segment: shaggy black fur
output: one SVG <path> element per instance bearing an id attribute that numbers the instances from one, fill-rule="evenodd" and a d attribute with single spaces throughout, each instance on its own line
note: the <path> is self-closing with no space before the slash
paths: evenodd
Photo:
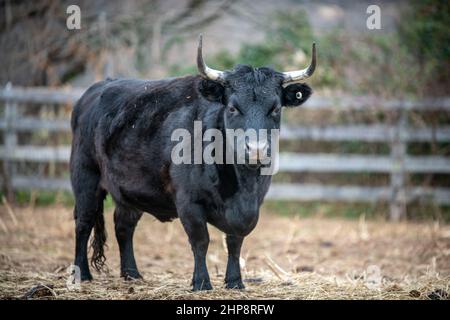
<path id="1" fill-rule="evenodd" d="M 205 80 L 198 76 L 149 81 L 127 79 L 113 80 L 109 79 L 95 84 L 87 90 L 75 106 L 72 116 L 73 141 L 70 166 L 72 185 L 76 200 L 74 215 L 76 222 L 76 247 L 75 264 L 80 267 L 83 281 L 92 279 L 89 269 L 87 255 L 87 243 L 93 227 L 94 231 L 92 264 L 98 269 L 103 268 L 105 259 L 103 249 L 106 239 L 103 216 L 103 200 L 108 192 L 117 204 L 114 216 L 116 237 L 119 244 L 121 259 L 121 276 L 127 278 L 140 278 L 133 252 L 133 234 L 137 223 L 143 212 L 148 212 L 161 221 L 170 221 L 175 218 L 180 218 L 187 234 L 194 254 L 195 265 L 192 284 L 194 290 L 211 289 L 205 258 L 209 242 L 207 223 L 212 224 L 227 234 L 227 241 L 229 257 L 225 279 L 226 288 L 244 288 L 241 278 L 239 263 L 240 250 L 244 237 L 252 231 L 258 220 L 260 206 L 270 185 L 271 177 L 260 175 L 260 170 L 246 165 L 190 165 L 184 164 L 176 165 L 171 162 L 171 151 L 176 142 L 170 140 L 173 129 L 184 128 L 192 132 L 194 120 L 203 121 L 203 129 L 216 128 L 223 131 L 227 128 L 258 129 L 271 129 L 280 127 L 280 106 L 298 106 L 310 97 L 311 90 L 306 84 L 293 84 L 283 88 L 281 74 L 269 68 L 254 68 L 247 66 L 237 66 L 234 70 L 226 72 L 226 81 L 221 83 Z M 298 91 L 302 92 L 302 99 L 295 98 Z"/>

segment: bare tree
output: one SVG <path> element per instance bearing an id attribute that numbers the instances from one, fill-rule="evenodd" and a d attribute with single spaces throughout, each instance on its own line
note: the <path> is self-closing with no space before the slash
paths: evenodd
<path id="1" fill-rule="evenodd" d="M 83 73 L 88 66 L 93 66 L 100 78 L 113 72 L 115 59 L 112 53 L 128 49 L 133 57 L 137 71 L 165 68 L 161 55 L 173 44 L 175 38 L 185 37 L 212 23 L 229 10 L 236 0 L 213 1 L 199 0 L 186 0 L 185 2 L 156 0 L 152 1 L 134 1 L 129 5 L 122 1 L 108 1 L 104 0 L 92 2 L 87 0 L 71 1 L 54 1 L 50 0 L 32 1 L 22 1 L 0 0 L 0 44 L 3 50 L 0 51 L 0 85 L 10 81 L 15 85 L 32 86 L 41 85 L 52 86 L 67 83 L 75 76 Z M 82 29 L 73 31 L 66 28 L 66 7 L 74 3 L 80 6 L 82 13 Z"/>

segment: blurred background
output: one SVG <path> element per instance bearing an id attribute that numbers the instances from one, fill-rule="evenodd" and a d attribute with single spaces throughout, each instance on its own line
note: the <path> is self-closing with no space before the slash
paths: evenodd
<path id="1" fill-rule="evenodd" d="M 1 0 L 0 8 L 0 149 L 2 196 L 3 202 L 25 205 L 74 204 L 69 182 L 68 163 L 71 139 L 69 121 L 72 105 L 86 88 L 96 81 L 109 77 L 162 78 L 196 73 L 195 60 L 198 35 L 204 34 L 204 54 L 209 65 L 217 69 L 228 69 L 239 63 L 257 66 L 271 66 L 281 71 L 303 68 L 309 62 L 311 43 L 316 41 L 318 48 L 318 68 L 309 83 L 315 91 L 314 96 L 304 107 L 283 111 L 280 172 L 274 178 L 265 208 L 283 215 L 370 217 L 392 219 L 427 219 L 450 220 L 450 7 L 449 1 L 358 1 L 340 0 L 318 1 L 285 0 L 273 1 L 228 0 L 220 1 L 190 0 L 120 1 L 23 1 Z M 66 8 L 74 3 L 81 9 L 81 30 L 68 30 Z M 370 30 L 365 23 L 370 15 L 366 10 L 373 3 L 380 7 L 381 29 Z M 112 206 L 112 200 L 108 197 L 106 206 Z"/>
<path id="2" fill-rule="evenodd" d="M 190 299 L 217 298 L 244 299 L 448 299 L 450 295 L 450 43 L 450 1 L 300 0 L 152 0 L 67 0 L 0 0 L 0 299 Z M 119 279 L 120 262 L 117 242 L 109 238 L 107 256 L 111 273 L 95 274 L 96 281 L 83 285 L 83 291 L 73 291 L 66 288 L 67 269 L 73 261 L 74 235 L 73 205 L 68 166 L 71 139 L 70 116 L 74 104 L 87 87 L 106 77 L 129 77 L 152 79 L 198 73 L 194 64 L 199 33 L 204 35 L 203 50 L 206 63 L 216 69 L 228 69 L 239 63 L 273 67 L 283 72 L 303 68 L 310 62 L 311 42 L 317 42 L 318 66 L 314 75 L 307 81 L 315 93 L 301 108 L 284 109 L 282 116 L 280 167 L 263 205 L 259 225 L 245 241 L 240 260 L 247 291 L 222 290 L 227 256 L 223 234 L 214 228 L 209 229 L 211 240 L 207 258 L 214 290 L 205 295 L 188 292 L 192 268 L 191 250 L 181 223 L 161 224 L 149 215 L 143 215 L 135 238 L 136 258 L 146 281 L 126 283 Z M 105 201 L 106 225 L 110 238 L 114 238 L 113 201 L 109 196 Z M 70 5 L 77 5 L 80 11 L 80 29 L 69 30 L 67 22 L 77 11 L 67 11 Z M 370 24 L 378 7 L 380 16 L 380 29 L 367 28 Z"/>

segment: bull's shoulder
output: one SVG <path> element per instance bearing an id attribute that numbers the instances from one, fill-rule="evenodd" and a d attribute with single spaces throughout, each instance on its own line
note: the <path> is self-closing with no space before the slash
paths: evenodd
<path id="1" fill-rule="evenodd" d="M 82 114 L 88 110 L 92 109 L 95 104 L 96 100 L 99 96 L 105 86 L 110 80 L 106 80 L 100 81 L 90 86 L 83 94 L 74 106 L 72 112 L 71 121 L 71 125 L 73 132 L 77 128 L 79 123 L 79 119 Z"/>

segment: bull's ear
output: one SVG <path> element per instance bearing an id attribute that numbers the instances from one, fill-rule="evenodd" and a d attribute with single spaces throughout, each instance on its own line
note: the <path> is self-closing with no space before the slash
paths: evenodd
<path id="1" fill-rule="evenodd" d="M 283 97 L 282 101 L 283 101 L 282 105 L 288 107 L 296 107 L 304 103 L 312 94 L 312 90 L 307 84 L 299 83 L 289 85 L 284 88 L 282 93 Z"/>
<path id="2" fill-rule="evenodd" d="M 199 86 L 198 89 L 202 96 L 206 98 L 207 100 L 215 102 L 221 102 L 223 99 L 224 91 L 224 87 L 219 83 L 215 81 L 204 79 L 203 79 L 199 82 Z"/>

